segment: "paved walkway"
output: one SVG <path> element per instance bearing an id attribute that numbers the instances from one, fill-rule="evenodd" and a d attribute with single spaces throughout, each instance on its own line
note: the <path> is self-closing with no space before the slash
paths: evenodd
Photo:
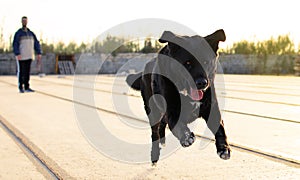
<path id="1" fill-rule="evenodd" d="M 20 132 L 37 148 L 41 158 L 46 159 L 51 167 L 63 177 L 81 179 L 300 179 L 300 167 L 233 148 L 232 159 L 226 161 L 221 160 L 216 154 L 214 144 L 203 140 L 197 139 L 195 144 L 188 148 L 182 148 L 160 160 L 157 167 L 153 168 L 149 163 L 141 163 L 135 164 L 121 162 L 108 157 L 99 152 L 90 144 L 90 140 L 82 130 L 77 118 L 86 118 L 87 122 L 91 117 L 87 114 L 80 116 L 74 108 L 74 91 L 78 93 L 73 87 L 73 77 L 58 78 L 57 76 L 48 76 L 41 78 L 32 76 L 31 85 L 38 92 L 19 94 L 16 85 L 16 77 L 10 76 L 0 76 L 0 92 L 2 96 L 0 106 L 0 115 Z M 300 143 L 299 136 L 300 126 L 296 122 L 299 116 L 300 78 L 291 77 L 229 76 L 225 76 L 226 90 L 220 90 L 219 95 L 227 96 L 223 114 L 230 141 L 236 143 L 298 160 Z M 141 98 L 135 96 L 139 93 L 126 89 L 122 80 L 115 80 L 107 76 L 102 76 L 96 78 L 93 104 L 83 105 L 82 108 L 88 111 L 94 111 L 98 108 L 97 112 L 103 123 L 110 132 L 120 139 L 134 143 L 148 143 L 150 139 L 150 131 L 146 124 L 136 122 L 136 124 L 127 124 L 120 120 L 120 116 L 110 113 L 116 111 L 128 115 L 128 105 L 136 117 L 145 119 Z M 41 172 L 6 133 L 0 127 L 0 154 L 0 179 L 43 179 Z M 134 155 L 136 152 L 125 152 L 117 148 L 113 148 L 110 150 L 124 157 Z M 200 121 L 195 131 L 202 134 L 205 130 L 205 125 Z M 119 107 L 115 104 L 125 97 L 128 101 Z M 284 82 L 285 86 L 275 87 L 277 81 Z M 259 83 L 262 78 L 266 78 L 266 84 Z M 279 119 L 286 119 L 296 121 L 290 123 Z M 110 91 L 119 92 L 119 94 L 111 95 Z M 245 116 L 240 112 L 251 114 Z M 89 90 L 81 88 L 82 92 Z M 285 88 L 287 93 L 282 93 Z M 127 93 L 132 96 L 123 95 Z M 223 89 L 220 84 L 219 89 Z M 242 91 L 233 91 L 238 89 Z"/>

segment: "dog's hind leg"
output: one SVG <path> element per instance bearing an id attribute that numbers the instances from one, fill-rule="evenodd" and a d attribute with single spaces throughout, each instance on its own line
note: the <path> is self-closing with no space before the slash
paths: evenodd
<path id="1" fill-rule="evenodd" d="M 149 121 L 151 128 L 151 137 L 152 141 L 151 156 L 152 166 L 155 166 L 157 162 L 159 159 L 160 154 L 159 141 L 159 134 L 160 118 L 157 113 L 155 113 L 152 106 L 151 110 L 147 104 L 145 104 L 145 109 L 149 119 Z"/>
<path id="2" fill-rule="evenodd" d="M 160 122 L 159 129 L 159 136 L 160 144 L 163 146 L 165 146 L 165 140 L 166 142 L 165 134 L 166 124 L 167 126 L 166 119 L 165 120 L 166 116 L 164 115 L 161 120 Z"/>
<path id="3" fill-rule="evenodd" d="M 152 165 L 156 165 L 156 164 L 159 159 L 160 154 L 160 150 L 159 143 L 160 143 L 163 145 L 165 142 L 165 134 L 166 122 L 164 119 L 165 116 L 161 116 L 161 114 L 159 114 L 156 106 L 151 106 L 151 111 L 148 107 L 148 111 L 146 112 L 150 112 L 148 115 L 151 127 L 151 134 L 152 142 L 151 157 Z"/>
<path id="4" fill-rule="evenodd" d="M 156 165 L 156 164 L 159 159 L 160 154 L 159 141 L 159 124 L 161 123 L 158 123 L 153 126 L 151 126 L 152 134 L 151 133 L 152 142 L 151 157 L 152 165 Z"/>
<path id="5" fill-rule="evenodd" d="M 151 110 L 148 106 L 148 105 L 145 104 L 145 109 L 148 116 L 150 125 L 151 127 L 151 137 L 152 141 L 151 156 L 152 166 L 156 165 L 156 164 L 159 159 L 160 154 L 159 141 L 159 136 L 160 116 L 159 118 L 156 112 L 155 114 L 155 110 L 154 112 L 152 107 Z"/>
<path id="6" fill-rule="evenodd" d="M 159 142 L 160 136 L 159 138 L 159 133 L 160 121 L 162 117 L 161 113 L 156 105 L 151 101 L 148 102 L 146 96 L 143 96 L 144 99 L 146 99 L 144 106 L 148 117 L 151 128 L 151 137 L 152 141 L 151 156 L 152 166 L 156 165 L 156 164 L 159 159 L 160 153 Z M 145 93 L 144 95 L 146 95 Z"/>

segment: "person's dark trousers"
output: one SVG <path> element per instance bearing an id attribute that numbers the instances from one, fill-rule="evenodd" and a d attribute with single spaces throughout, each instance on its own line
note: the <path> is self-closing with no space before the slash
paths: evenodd
<path id="1" fill-rule="evenodd" d="M 23 90 L 23 84 L 25 89 L 29 89 L 30 71 L 30 70 L 32 59 L 27 59 L 29 60 L 17 60 L 18 76 L 19 89 L 22 90 Z"/>

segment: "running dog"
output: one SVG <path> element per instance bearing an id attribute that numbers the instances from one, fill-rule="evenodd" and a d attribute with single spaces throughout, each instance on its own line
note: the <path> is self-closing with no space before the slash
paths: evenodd
<path id="1" fill-rule="evenodd" d="M 188 128 L 187 124 L 200 117 L 206 121 L 208 127 L 215 135 L 217 153 L 222 159 L 226 160 L 230 158 L 230 149 L 221 116 L 215 90 L 214 82 L 217 66 L 217 53 L 219 42 L 227 40 L 224 31 L 221 29 L 207 36 L 203 37 L 197 35 L 193 36 L 180 36 L 168 31 L 164 31 L 158 42 L 167 44 L 158 52 L 157 57 L 153 59 L 146 64 L 143 72 L 128 75 L 126 81 L 130 87 L 141 92 L 144 103 L 144 107 L 150 123 L 152 132 L 152 142 L 151 157 L 152 165 L 155 165 L 159 159 L 160 152 L 159 143 L 165 145 L 165 129 L 167 124 L 173 135 L 180 141 L 182 147 L 187 147 L 193 144 L 195 140 L 195 134 Z"/>

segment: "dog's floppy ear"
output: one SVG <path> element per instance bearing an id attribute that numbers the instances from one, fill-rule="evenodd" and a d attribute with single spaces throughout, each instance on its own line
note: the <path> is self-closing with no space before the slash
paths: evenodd
<path id="1" fill-rule="evenodd" d="M 181 41 L 181 37 L 176 35 L 170 31 L 164 31 L 160 39 L 159 40 L 160 43 L 168 43 L 167 48 L 169 52 L 167 52 L 171 55 L 176 52 L 176 50 L 180 47 L 175 43 L 179 43 Z"/>
<path id="2" fill-rule="evenodd" d="M 211 34 L 203 38 L 205 38 L 205 39 L 209 44 L 215 53 L 217 53 L 218 47 L 220 41 L 224 42 L 226 40 L 226 36 L 224 31 L 225 30 L 222 29 L 218 30 Z"/>
<path id="3" fill-rule="evenodd" d="M 170 31 L 164 31 L 160 39 L 159 40 L 160 43 L 166 43 L 172 41 L 172 39 L 173 39 L 177 36 L 175 34 Z"/>

